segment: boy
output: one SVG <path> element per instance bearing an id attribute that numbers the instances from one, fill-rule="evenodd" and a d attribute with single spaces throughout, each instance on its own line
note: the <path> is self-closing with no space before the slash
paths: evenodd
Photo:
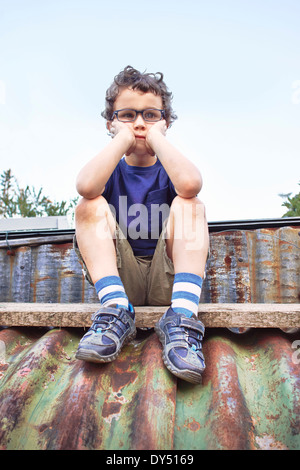
<path id="1" fill-rule="evenodd" d="M 197 168 L 172 145 L 165 138 L 167 129 L 176 118 L 171 107 L 172 94 L 168 90 L 161 74 L 142 73 L 128 66 L 114 78 L 113 83 L 106 93 L 106 108 L 102 115 L 107 121 L 107 125 L 112 141 L 81 170 L 77 179 L 77 191 L 82 196 L 75 213 L 76 227 L 75 248 L 85 266 L 89 282 L 95 286 L 101 305 L 99 311 L 94 314 L 92 326 L 80 341 L 76 355 L 78 359 L 94 362 L 109 362 L 115 359 L 123 346 L 136 336 L 134 305 L 171 305 L 154 327 L 163 346 L 163 359 L 166 366 L 176 376 L 193 383 L 201 383 L 201 375 L 205 367 L 202 346 L 204 326 L 197 318 L 198 307 L 208 250 L 209 238 L 204 206 L 196 197 L 202 187 L 202 178 Z"/>

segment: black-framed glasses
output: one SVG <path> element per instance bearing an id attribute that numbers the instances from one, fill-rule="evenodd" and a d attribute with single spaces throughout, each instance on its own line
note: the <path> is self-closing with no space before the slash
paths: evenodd
<path id="1" fill-rule="evenodd" d="M 141 111 L 136 110 L 132 109 L 123 109 L 115 111 L 112 116 L 112 121 L 115 115 L 120 122 L 134 122 L 137 118 L 138 114 L 141 114 L 144 121 L 151 122 L 157 122 L 165 118 L 165 114 L 164 110 L 152 108 L 148 108 Z"/>

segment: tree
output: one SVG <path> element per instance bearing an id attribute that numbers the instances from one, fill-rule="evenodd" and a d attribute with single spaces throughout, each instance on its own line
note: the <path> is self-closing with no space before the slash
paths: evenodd
<path id="1" fill-rule="evenodd" d="M 16 178 L 12 174 L 11 169 L 8 169 L 1 174 L 0 179 L 0 217 L 6 218 L 15 216 L 24 217 L 49 216 L 57 216 L 66 215 L 73 212 L 79 198 L 74 198 L 69 201 L 52 202 L 49 197 L 43 194 L 43 188 L 41 187 L 38 191 L 33 187 L 26 186 L 25 189 L 20 187 Z"/>
<path id="2" fill-rule="evenodd" d="M 279 196 L 285 199 L 287 200 L 283 202 L 282 206 L 286 207 L 289 210 L 281 217 L 295 217 L 300 216 L 300 191 L 299 193 L 292 197 L 291 198 L 292 193 L 283 194 L 279 194 Z M 300 185 L 300 181 L 298 184 Z"/>

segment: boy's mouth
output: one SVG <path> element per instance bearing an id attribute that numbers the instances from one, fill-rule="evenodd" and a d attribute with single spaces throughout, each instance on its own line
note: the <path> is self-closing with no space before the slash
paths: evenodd
<path id="1" fill-rule="evenodd" d="M 136 139 L 140 139 L 145 140 L 145 136 L 136 135 L 135 137 Z"/>

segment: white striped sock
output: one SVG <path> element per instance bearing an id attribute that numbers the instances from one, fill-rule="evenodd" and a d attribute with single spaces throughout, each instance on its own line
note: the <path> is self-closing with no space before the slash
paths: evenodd
<path id="1" fill-rule="evenodd" d="M 201 277 L 197 275 L 189 273 L 176 273 L 174 279 L 171 303 L 171 308 L 177 313 L 183 314 L 189 317 L 193 315 L 197 316 L 198 312 L 198 308 L 201 292 L 202 283 L 203 281 Z"/>
<path id="2" fill-rule="evenodd" d="M 123 285 L 120 277 L 116 276 L 108 276 L 99 280 L 95 283 L 95 287 L 101 304 L 103 306 L 107 306 L 115 304 L 124 307 L 128 309 L 129 302 Z"/>

